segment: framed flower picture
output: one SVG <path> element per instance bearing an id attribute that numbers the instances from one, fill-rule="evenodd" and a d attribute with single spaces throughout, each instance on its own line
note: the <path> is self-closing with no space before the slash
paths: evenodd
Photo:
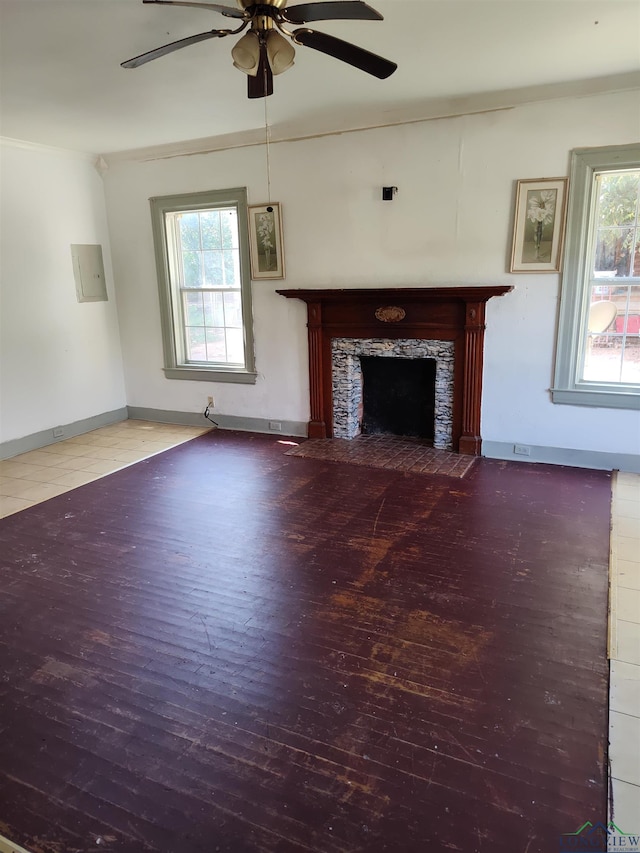
<path id="1" fill-rule="evenodd" d="M 281 207 L 279 203 L 260 204 L 248 206 L 251 271 L 251 278 L 255 280 L 268 279 L 283 279 L 285 275 Z"/>
<path id="2" fill-rule="evenodd" d="M 510 273 L 533 273 L 558 272 L 561 266 L 565 221 L 568 178 L 543 178 L 517 181 L 515 213 Z"/>

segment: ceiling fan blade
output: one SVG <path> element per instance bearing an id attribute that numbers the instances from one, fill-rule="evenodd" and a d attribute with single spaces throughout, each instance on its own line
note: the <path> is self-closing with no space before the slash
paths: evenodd
<path id="1" fill-rule="evenodd" d="M 162 46 L 121 63 L 122 68 L 135 68 L 148 62 L 193 44 L 212 38 L 223 37 L 229 34 L 229 30 L 213 30 L 185 38 Z"/>
<path id="2" fill-rule="evenodd" d="M 383 20 L 383 16 L 362 0 L 328 0 L 328 2 L 314 2 L 300 4 L 282 9 L 280 13 L 282 20 L 289 23 L 300 24 L 324 20 Z"/>
<path id="3" fill-rule="evenodd" d="M 269 64 L 265 45 L 261 43 L 260 50 L 260 62 L 255 76 L 248 74 L 248 99 L 263 98 L 273 94 L 273 75 Z"/>
<path id="4" fill-rule="evenodd" d="M 202 8 L 208 9 L 212 11 L 218 12 L 226 16 L 236 18 L 246 18 L 244 11 L 229 6 L 202 2 L 191 2 L 191 0 L 143 0 L 143 3 L 148 4 L 164 5 L 187 6 Z"/>
<path id="5" fill-rule="evenodd" d="M 329 35 L 308 29 L 297 29 L 293 34 L 295 43 L 310 47 L 358 68 L 380 79 L 384 79 L 390 76 L 397 68 L 397 64 L 357 46 Z"/>

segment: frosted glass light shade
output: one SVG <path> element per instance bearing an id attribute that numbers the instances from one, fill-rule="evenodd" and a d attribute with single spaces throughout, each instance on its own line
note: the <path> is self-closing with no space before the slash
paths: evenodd
<path id="1" fill-rule="evenodd" d="M 245 73 L 252 76 L 256 76 L 260 60 L 260 43 L 258 35 L 254 32 L 250 31 L 243 36 L 233 47 L 231 53 L 234 66 Z"/>
<path id="2" fill-rule="evenodd" d="M 287 70 L 294 64 L 295 50 L 292 44 L 278 32 L 274 30 L 270 30 L 266 36 L 266 42 L 267 56 L 272 73 L 275 75 L 282 73 Z"/>

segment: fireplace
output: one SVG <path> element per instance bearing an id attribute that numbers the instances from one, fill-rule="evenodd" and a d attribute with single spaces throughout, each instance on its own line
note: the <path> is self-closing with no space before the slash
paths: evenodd
<path id="1" fill-rule="evenodd" d="M 341 437 L 352 438 L 360 432 L 362 392 L 361 357 L 435 359 L 434 426 L 434 446 L 476 455 L 481 453 L 480 427 L 485 309 L 487 299 L 511 291 L 511 286 L 325 290 L 277 290 L 282 296 L 304 300 L 308 307 L 310 398 L 311 417 L 308 428 L 309 438 Z"/>
<path id="2" fill-rule="evenodd" d="M 452 449 L 454 378 L 454 346 L 452 342 L 414 339 L 369 339 L 333 338 L 331 348 L 332 406 L 332 436 L 343 438 L 353 438 L 360 433 L 363 415 L 364 391 L 363 359 L 421 362 L 428 359 L 434 364 L 433 416 L 428 430 L 436 448 Z"/>

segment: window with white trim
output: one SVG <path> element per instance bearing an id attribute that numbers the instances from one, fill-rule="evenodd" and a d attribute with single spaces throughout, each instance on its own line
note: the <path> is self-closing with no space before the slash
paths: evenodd
<path id="1" fill-rule="evenodd" d="M 577 150 L 572 153 L 568 222 L 564 264 L 555 381 L 552 395 L 554 402 L 616 408 L 640 408 L 640 145 Z"/>
<path id="2" fill-rule="evenodd" d="M 151 199 L 152 220 L 157 264 L 165 362 L 164 371 L 168 378 L 201 379 L 212 381 L 255 382 L 252 333 L 251 288 L 249 269 L 246 189 L 237 189 L 171 196 Z"/>

